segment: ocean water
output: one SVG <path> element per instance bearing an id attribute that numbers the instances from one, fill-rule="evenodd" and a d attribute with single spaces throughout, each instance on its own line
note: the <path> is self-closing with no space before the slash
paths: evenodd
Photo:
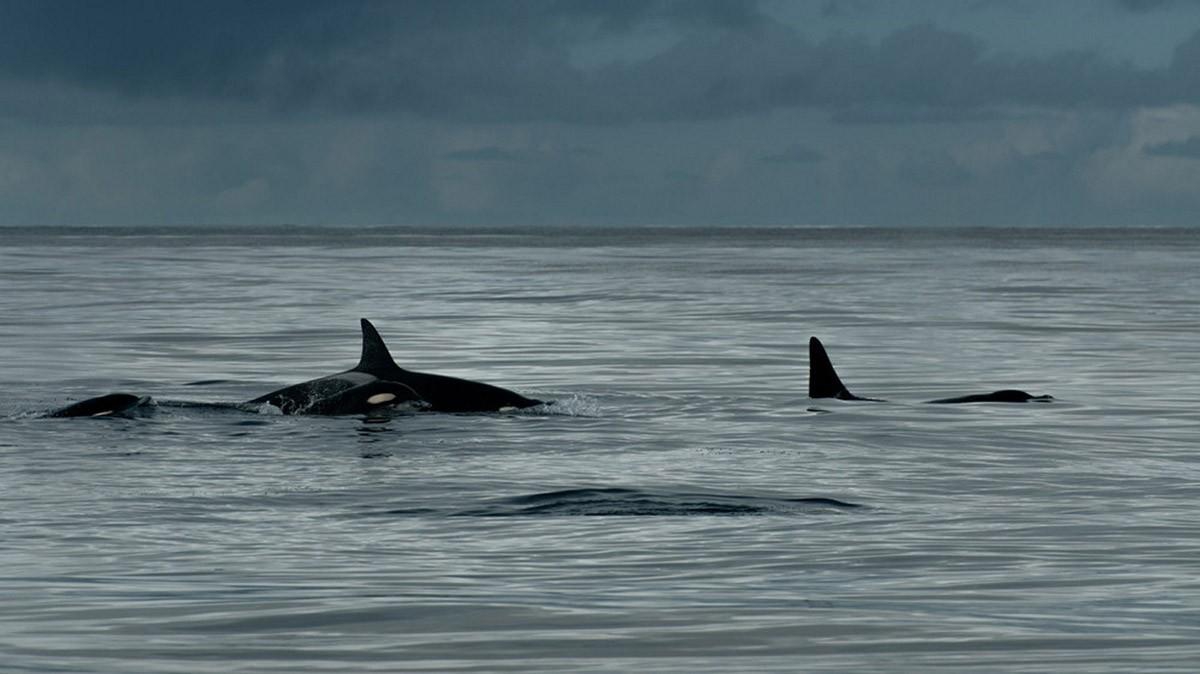
<path id="1" fill-rule="evenodd" d="M 368 672 L 1197 671 L 1200 651 L 1200 233 L 1184 230 L 633 229 L 629 230 L 74 229 L 0 228 L 0 669 L 6 672 Z M 359 356 L 358 318 L 372 318 L 402 366 L 491 382 L 556 404 L 520 413 L 314 418 L 167 408 L 137 419 L 43 419 L 37 413 L 106 391 L 128 391 L 167 400 L 236 401 L 352 366 Z M 820 336 L 850 389 L 884 403 L 806 399 L 808 336 Z M 1055 396 L 1048 404 L 923 405 L 923 400 L 1005 388 Z"/>

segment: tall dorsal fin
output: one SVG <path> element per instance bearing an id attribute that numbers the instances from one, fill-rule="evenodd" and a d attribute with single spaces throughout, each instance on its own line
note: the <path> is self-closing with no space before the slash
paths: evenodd
<path id="1" fill-rule="evenodd" d="M 836 372 L 819 338 L 812 336 L 809 343 L 809 390 L 808 394 L 810 398 L 836 398 L 844 400 L 871 400 L 856 396 L 848 391 Z"/>
<path id="2" fill-rule="evenodd" d="M 354 369 L 356 371 L 369 373 L 377 375 L 397 367 L 387 347 L 379 333 L 369 320 L 361 318 L 362 338 L 362 350 L 360 360 Z"/>

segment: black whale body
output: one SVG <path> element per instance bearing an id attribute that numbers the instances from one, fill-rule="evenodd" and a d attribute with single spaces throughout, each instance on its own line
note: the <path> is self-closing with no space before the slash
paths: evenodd
<path id="1" fill-rule="evenodd" d="M 851 393 L 838 376 L 824 347 L 818 338 L 814 336 L 809 340 L 809 398 L 834 398 L 843 400 L 885 402 L 879 399 L 861 397 Z M 953 404 L 991 402 L 1011 403 L 1036 402 L 1047 402 L 1054 399 L 1050 395 L 1033 395 L 1017 389 L 1005 389 L 988 393 L 976 394 L 926 401 L 931 404 Z"/>
<path id="2" fill-rule="evenodd" d="M 381 337 L 371 322 L 364 318 L 361 322 L 363 337 L 363 353 L 359 366 L 379 378 L 404 384 L 410 388 L 435 411 L 448 412 L 466 412 L 497 411 L 510 408 L 526 408 L 542 404 L 539 400 L 528 398 L 512 391 L 489 384 L 443 375 L 406 370 L 396 364 Z"/>
<path id="3" fill-rule="evenodd" d="M 349 370 L 282 388 L 240 404 L 163 402 L 168 406 L 228 408 L 241 409 L 268 404 L 289 415 L 341 415 L 369 413 L 406 405 L 444 412 L 483 412 L 536 406 L 542 402 L 493 385 L 442 375 L 405 370 L 397 365 L 375 327 L 365 318 L 361 320 L 362 352 L 358 364 Z M 134 410 L 153 407 L 150 397 L 140 397 L 125 393 L 113 393 L 78 402 L 43 415 L 49 417 L 130 416 Z"/>
<path id="4" fill-rule="evenodd" d="M 141 397 L 125 393 L 113 393 L 77 402 L 46 414 L 45 416 L 56 418 L 84 417 L 129 416 L 139 409 L 147 407 L 152 404 L 151 398 L 145 396 Z"/>

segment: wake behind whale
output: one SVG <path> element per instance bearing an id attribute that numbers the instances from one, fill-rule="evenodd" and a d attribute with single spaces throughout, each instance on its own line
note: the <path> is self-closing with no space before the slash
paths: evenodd
<path id="1" fill-rule="evenodd" d="M 710 492 L 672 491 L 656 491 L 613 487 L 569 489 L 531 494 L 508 499 L 503 502 L 470 514 L 486 516 L 550 515 L 557 516 L 672 516 L 699 515 L 749 515 L 780 514 L 819 510 L 844 510 L 862 508 L 860 504 L 824 497 L 772 497 Z"/>
<path id="2" fill-rule="evenodd" d="M 617 487 L 580 487 L 536 492 L 486 501 L 468 508 L 448 504 L 443 508 L 435 505 L 420 508 L 370 509 L 359 516 L 390 516 L 439 514 L 473 517 L 564 517 L 587 516 L 629 516 L 648 517 L 800 515 L 828 512 L 867 510 L 869 506 L 827 497 L 787 497 L 706 491 Z"/>

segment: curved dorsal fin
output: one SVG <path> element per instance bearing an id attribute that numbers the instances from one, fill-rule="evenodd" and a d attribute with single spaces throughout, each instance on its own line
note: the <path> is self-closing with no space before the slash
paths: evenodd
<path id="1" fill-rule="evenodd" d="M 353 370 L 379 375 L 380 372 L 399 367 L 395 363 L 387 347 L 379 333 L 369 320 L 360 318 L 362 333 L 362 350 L 360 360 Z"/>
<path id="2" fill-rule="evenodd" d="M 870 400 L 856 396 L 848 391 L 836 372 L 820 340 L 815 336 L 810 338 L 809 347 L 809 398 L 836 398 L 844 400 Z"/>

